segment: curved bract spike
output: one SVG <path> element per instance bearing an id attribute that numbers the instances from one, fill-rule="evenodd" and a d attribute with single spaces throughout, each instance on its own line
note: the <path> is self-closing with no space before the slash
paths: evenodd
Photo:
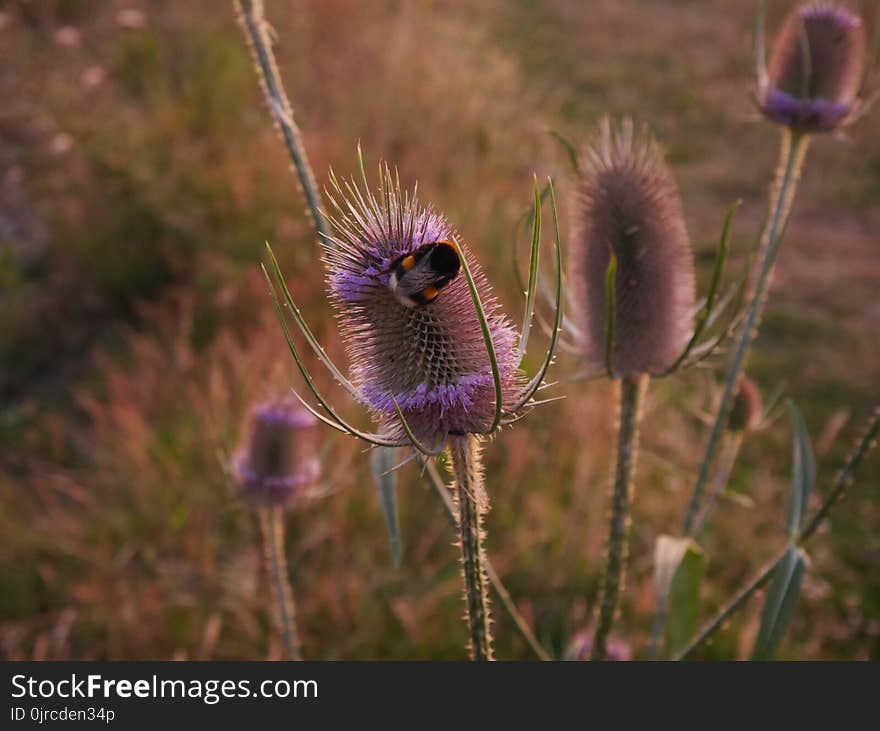
<path id="1" fill-rule="evenodd" d="M 715 307 L 716 301 L 723 277 L 724 269 L 729 253 L 729 242 L 733 217 L 743 201 L 738 199 L 728 208 L 724 221 L 715 260 L 709 289 L 692 335 L 684 349 L 677 359 L 662 375 L 667 375 L 677 370 L 685 361 L 691 353 L 705 330 L 710 327 L 725 308 L 730 300 L 726 298 L 722 301 L 724 306 Z M 731 298 L 736 289 L 729 293 Z"/>
<path id="2" fill-rule="evenodd" d="M 541 367 L 522 392 L 518 401 L 512 410 L 514 414 L 526 405 L 540 386 L 554 358 L 560 335 L 562 320 L 563 298 L 561 241 L 559 231 L 558 214 L 552 181 L 548 181 L 554 226 L 555 255 L 556 267 L 556 284 L 555 317 L 547 352 L 543 363 Z"/>
<path id="3" fill-rule="evenodd" d="M 269 274 L 264 265 L 263 271 L 269 285 L 271 295 L 286 341 L 300 372 L 309 388 L 321 405 L 337 424 L 344 428 L 348 433 L 378 446 L 405 446 L 387 439 L 368 434 L 353 427 L 337 415 L 318 389 L 302 359 L 288 328 L 281 305 Z"/>
<path id="4" fill-rule="evenodd" d="M 315 353 L 328 369 L 335 380 L 341 384 L 352 397 L 357 398 L 356 388 L 352 384 L 333 363 L 307 325 L 300 311 L 294 302 L 282 274 L 277 260 L 271 247 L 267 242 L 267 247 L 274 276 L 284 297 L 285 303 L 292 314 L 303 335 Z"/>
<path id="5" fill-rule="evenodd" d="M 495 394 L 495 411 L 492 423 L 486 433 L 492 433 L 497 429 L 501 419 L 503 407 L 502 385 L 497 357 L 489 324 L 469 266 L 464 251 L 460 249 L 461 268 L 464 274 L 481 329 L 492 372 Z"/>
<path id="6" fill-rule="evenodd" d="M 555 130 L 549 130 L 549 134 L 556 140 L 566 153 L 574 175 L 578 177 L 582 175 L 577 149 L 571 141 L 559 132 Z"/>
<path id="7" fill-rule="evenodd" d="M 446 447 L 442 447 L 438 450 L 431 450 L 420 442 L 413 432 L 399 406 L 397 399 L 392 395 L 391 397 L 395 407 L 396 412 L 401 422 L 401 424 L 412 446 L 423 455 L 432 457 L 442 454 Z"/>
<path id="8" fill-rule="evenodd" d="M 290 390 L 303 406 L 314 416 L 323 423 L 346 435 L 355 436 L 372 445 L 370 448 L 381 447 L 389 447 L 393 448 L 406 447 L 410 446 L 407 442 L 395 442 L 389 437 L 384 435 L 363 433 L 354 433 L 349 429 L 332 420 L 321 413 L 305 400 L 294 388 Z"/>
<path id="9" fill-rule="evenodd" d="M 531 240 L 530 254 L 529 277 L 526 292 L 526 302 L 523 322 L 517 350 L 516 363 L 521 364 L 525 354 L 532 324 L 535 307 L 537 290 L 537 276 L 539 269 L 539 261 L 541 230 L 541 193 L 538 186 L 537 177 L 534 177 L 534 195 L 533 226 Z"/>

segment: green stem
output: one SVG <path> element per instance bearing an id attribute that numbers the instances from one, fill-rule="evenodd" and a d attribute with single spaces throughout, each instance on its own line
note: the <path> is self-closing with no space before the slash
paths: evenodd
<path id="1" fill-rule="evenodd" d="M 549 661 L 553 659 L 545 648 L 541 645 L 529 624 L 519 611 L 510 593 L 492 564 L 490 558 L 486 555 L 485 560 L 486 572 L 493 589 L 502 605 L 514 623 L 523 638 L 538 658 L 543 661 Z M 458 512 L 448 489 L 441 478 L 433 461 L 425 460 L 425 465 L 427 474 L 432 486 L 443 504 L 454 527 L 458 526 Z"/>
<path id="2" fill-rule="evenodd" d="M 292 108 L 284 89 L 272 49 L 271 41 L 267 32 L 268 24 L 265 18 L 262 0 L 235 0 L 240 21 L 251 49 L 262 88 L 272 115 L 275 120 L 300 183 L 319 241 L 324 242 L 329 232 L 322 211 L 321 197 L 302 141 L 300 131 L 294 120 Z"/>
<path id="3" fill-rule="evenodd" d="M 485 566 L 484 532 L 482 522 L 485 509 L 485 498 L 479 442 L 475 435 L 454 436 L 450 440 L 450 448 L 456 481 L 455 485 L 466 608 L 470 631 L 471 656 L 474 661 L 488 661 L 493 659 L 489 604 Z"/>
<path id="4" fill-rule="evenodd" d="M 836 477 L 831 489 L 819 509 L 811 520 L 800 532 L 791 545 L 803 545 L 813 536 L 819 526 L 827 516 L 831 508 L 850 484 L 858 467 L 873 446 L 880 432 L 880 407 L 877 407 L 869 420 L 868 426 L 855 448 Z M 710 620 L 674 659 L 679 660 L 685 659 L 689 656 L 705 642 L 740 608 L 745 604 L 752 595 L 770 580 L 777 565 L 788 553 L 790 545 L 787 545 L 769 562 Z"/>
<path id="5" fill-rule="evenodd" d="M 630 520 L 629 509 L 632 497 L 643 395 L 649 380 L 647 374 L 634 377 L 626 377 L 617 382 L 620 390 L 619 428 L 606 565 L 603 582 L 602 594 L 591 654 L 591 660 L 604 660 L 607 653 L 607 640 L 616 616 L 625 576 L 625 568 Z"/>
<path id="6" fill-rule="evenodd" d="M 260 509 L 260 522 L 263 535 L 266 561 L 278 609 L 278 617 L 289 659 L 294 660 L 302 660 L 299 640 L 296 625 L 295 607 L 292 590 L 288 580 L 288 574 L 284 549 L 284 516 L 283 509 L 275 506 Z"/>
<path id="7" fill-rule="evenodd" d="M 809 141 L 809 136 L 786 128 L 783 133 L 779 165 L 771 197 L 770 214 L 762 237 L 757 260 L 758 273 L 749 302 L 747 315 L 731 357 L 715 421 L 709 437 L 688 507 L 683 527 L 683 534 L 693 535 L 698 510 L 714 459 L 729 418 L 740 377 L 745 366 L 750 346 L 756 336 L 771 280 L 775 261 L 796 193 Z"/>
<path id="8" fill-rule="evenodd" d="M 730 432 L 722 445 L 718 466 L 710 488 L 703 506 L 696 519 L 693 531 L 697 535 L 703 529 L 714 506 L 728 484 L 742 444 L 744 435 L 743 431 Z"/>

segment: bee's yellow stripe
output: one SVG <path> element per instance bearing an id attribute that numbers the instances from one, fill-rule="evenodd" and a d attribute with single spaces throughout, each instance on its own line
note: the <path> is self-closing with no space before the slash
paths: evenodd
<path id="1" fill-rule="evenodd" d="M 433 300 L 439 295 L 439 291 L 436 287 L 432 286 L 428 286 L 422 290 L 422 297 L 428 302 Z"/>
<path id="2" fill-rule="evenodd" d="M 405 271 L 409 271 L 414 267 L 416 262 L 414 256 L 410 255 L 406 257 L 401 261 L 401 266 Z"/>

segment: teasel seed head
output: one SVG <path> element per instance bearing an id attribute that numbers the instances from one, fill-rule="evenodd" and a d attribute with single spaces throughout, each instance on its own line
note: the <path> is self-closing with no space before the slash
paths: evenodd
<path id="1" fill-rule="evenodd" d="M 257 504 L 289 507 L 316 483 L 320 475 L 320 462 L 317 455 L 318 451 L 317 419 L 294 400 L 283 397 L 259 403 L 251 410 L 249 424 L 241 446 L 235 455 L 233 469 L 240 492 L 247 499 Z"/>
<path id="2" fill-rule="evenodd" d="M 763 418 L 763 405 L 760 392 L 755 382 L 748 377 L 744 377 L 740 382 L 733 404 L 728 424 L 728 429 L 737 432 L 751 431 L 757 429 Z"/>
<path id="3" fill-rule="evenodd" d="M 785 19 L 773 46 L 765 78 L 759 79 L 759 106 L 763 114 L 772 121 L 802 132 L 819 132 L 837 129 L 851 119 L 860 104 L 858 97 L 863 78 L 866 52 L 866 38 L 864 24 L 859 15 L 841 4 L 830 2 L 806 2 L 794 8 Z"/>
<path id="4" fill-rule="evenodd" d="M 419 303 L 402 299 L 401 286 L 394 278 L 402 259 L 424 252 L 426 245 L 448 241 L 445 253 L 466 257 L 483 307 L 496 354 L 504 406 L 516 401 L 518 386 L 515 331 L 506 317 L 501 313 L 484 274 L 445 217 L 418 202 L 415 192 L 402 192 L 398 177 L 386 166 L 381 169 L 381 185 L 377 195 L 355 181 L 338 181 L 334 175 L 328 195 L 336 214 L 328 217 L 335 231 L 324 247 L 328 284 L 351 367 L 351 378 L 357 398 L 370 410 L 384 436 L 405 441 L 407 437 L 397 411 L 398 406 L 414 436 L 423 444 L 441 448 L 450 434 L 482 433 L 491 426 L 495 412 L 495 382 L 481 326 L 463 271 L 429 292 L 430 300 Z M 431 274 L 419 269 L 419 277 Z"/>
<path id="5" fill-rule="evenodd" d="M 609 317 L 606 293 L 606 279 L 612 254 L 617 262 L 614 283 L 614 315 L 610 369 L 613 377 L 628 377 L 644 373 L 659 375 L 675 364 L 692 333 L 695 283 L 692 255 L 678 190 L 655 139 L 645 128 L 637 132 L 628 118 L 615 128 L 606 117 L 584 155 L 569 256 L 574 305 L 572 317 L 579 332 L 577 338 L 582 357 L 590 364 L 602 363 L 606 358 Z"/>

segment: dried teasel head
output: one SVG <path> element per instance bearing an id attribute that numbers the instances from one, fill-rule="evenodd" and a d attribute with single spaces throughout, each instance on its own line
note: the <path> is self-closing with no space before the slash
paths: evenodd
<path id="1" fill-rule="evenodd" d="M 289 398 L 281 398 L 258 403 L 251 411 L 248 428 L 233 461 L 233 469 L 240 492 L 246 499 L 260 505 L 290 507 L 308 490 L 315 485 L 320 475 L 320 462 L 318 458 L 317 419 L 296 401 Z"/>
<path id="2" fill-rule="evenodd" d="M 774 43 L 766 72 L 759 79 L 759 106 L 763 114 L 772 121 L 802 132 L 834 131 L 851 119 L 861 104 L 858 97 L 864 74 L 866 51 L 866 36 L 862 17 L 842 4 L 830 2 L 807 2 L 796 7 L 788 14 Z"/>
<path id="3" fill-rule="evenodd" d="M 574 304 L 572 317 L 579 332 L 577 338 L 582 357 L 590 364 L 607 362 L 612 377 L 662 373 L 675 364 L 692 333 L 695 283 L 693 261 L 679 192 L 656 141 L 646 129 L 636 131 L 628 118 L 616 127 L 606 118 L 582 158 L 582 170 L 569 255 Z M 606 280 L 613 270 L 614 275 L 611 287 Z M 609 302 L 609 292 L 613 286 L 613 299 Z"/>

